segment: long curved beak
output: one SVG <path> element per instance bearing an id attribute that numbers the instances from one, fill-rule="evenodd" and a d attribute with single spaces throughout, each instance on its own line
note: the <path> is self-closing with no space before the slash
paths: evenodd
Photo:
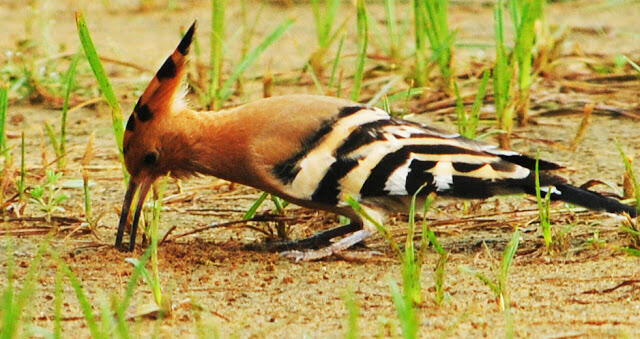
<path id="1" fill-rule="evenodd" d="M 130 251 L 134 249 L 135 245 L 137 228 L 144 201 L 153 181 L 152 179 L 148 178 L 143 179 L 141 183 L 136 183 L 132 177 L 125 194 L 116 236 L 115 247 L 121 250 Z M 125 226 L 126 226 L 133 198 L 136 196 L 136 191 L 138 191 L 136 205 L 130 233 L 130 238 L 128 248 L 124 248 L 122 245 L 122 240 Z"/>

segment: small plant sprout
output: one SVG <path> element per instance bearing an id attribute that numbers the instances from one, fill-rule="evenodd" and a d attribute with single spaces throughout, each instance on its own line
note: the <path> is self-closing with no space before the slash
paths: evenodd
<path id="1" fill-rule="evenodd" d="M 473 270 L 465 266 L 458 266 L 459 271 L 473 275 L 489 288 L 493 293 L 500 308 L 502 310 L 505 321 L 505 338 L 513 338 L 514 334 L 513 321 L 508 294 L 508 271 L 511 266 L 513 258 L 518 248 L 520 235 L 519 231 L 517 227 L 503 252 L 499 268 L 494 266 L 493 270 L 495 276 L 493 280 L 490 279 L 482 273 Z M 483 244 L 488 255 L 492 259 L 488 248 L 484 242 Z"/>
<path id="2" fill-rule="evenodd" d="M 539 219 L 541 230 L 543 236 L 545 248 L 550 252 L 550 246 L 553 240 L 550 228 L 550 203 L 551 187 L 542 188 L 542 190 L 540 186 L 539 169 L 539 151 L 536 155 L 535 172 L 535 182 L 536 198 L 539 214 Z M 541 190 L 546 192 L 544 199 L 541 195 Z"/>
<path id="3" fill-rule="evenodd" d="M 45 173 L 45 182 L 41 185 L 36 185 L 29 190 L 30 200 L 39 206 L 40 210 L 45 213 L 45 219 L 47 223 L 51 223 L 51 217 L 54 212 L 63 212 L 65 209 L 58 205 L 67 198 L 67 195 L 61 192 L 61 188 L 57 187 L 58 181 L 63 173 L 55 173 L 55 171 L 51 169 L 47 169 Z"/>
<path id="4" fill-rule="evenodd" d="M 493 280 L 484 275 L 483 273 L 475 271 L 465 266 L 459 266 L 458 268 L 461 272 L 473 275 L 489 288 L 493 293 L 499 306 L 503 311 L 507 309 L 509 304 L 508 299 L 508 272 L 510 268 L 519 243 L 520 233 L 517 227 L 502 254 L 502 259 L 500 263 L 500 267 L 493 267 L 494 274 L 495 276 Z M 490 251 L 486 245 L 486 243 L 483 243 L 488 256 L 492 259 Z"/>

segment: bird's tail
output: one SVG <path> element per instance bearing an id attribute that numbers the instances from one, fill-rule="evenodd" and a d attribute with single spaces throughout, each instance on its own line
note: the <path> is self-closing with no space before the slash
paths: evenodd
<path id="1" fill-rule="evenodd" d="M 606 197 L 598 193 L 565 183 L 558 182 L 560 178 L 550 175 L 541 175 L 540 181 L 542 194 L 545 195 L 547 190 L 551 190 L 550 198 L 553 200 L 559 200 L 584 207 L 593 210 L 603 210 L 607 212 L 620 214 L 621 213 L 626 213 L 633 217 L 637 216 L 637 211 L 634 206 L 626 205 L 614 199 Z M 526 192 L 535 195 L 535 186 L 527 185 Z"/>

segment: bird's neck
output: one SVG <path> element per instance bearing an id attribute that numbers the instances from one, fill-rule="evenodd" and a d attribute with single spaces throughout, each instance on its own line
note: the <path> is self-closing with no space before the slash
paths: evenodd
<path id="1" fill-rule="evenodd" d="M 248 143 L 251 133 L 251 121 L 245 121 L 232 111 L 202 112 L 186 110 L 175 116 L 178 120 L 176 127 L 183 136 L 184 144 L 179 146 L 182 150 L 183 161 L 181 165 L 188 174 L 198 173 L 215 176 L 219 178 L 250 185 L 254 180 L 250 174 L 249 161 L 250 152 Z"/>

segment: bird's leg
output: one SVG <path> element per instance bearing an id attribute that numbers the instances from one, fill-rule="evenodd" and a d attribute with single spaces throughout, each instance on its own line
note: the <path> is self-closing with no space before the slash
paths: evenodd
<path id="1" fill-rule="evenodd" d="M 312 261 L 326 258 L 336 253 L 338 253 L 349 248 L 354 245 L 362 241 L 372 234 L 371 232 L 365 229 L 361 229 L 336 242 L 335 242 L 328 246 L 315 250 L 303 251 L 293 250 L 281 252 L 280 256 L 296 261 Z"/>
<path id="2" fill-rule="evenodd" d="M 326 230 L 318 232 L 307 238 L 295 240 L 271 243 L 267 245 L 268 248 L 273 250 L 284 251 L 298 249 L 316 249 L 328 246 L 331 244 L 331 239 L 355 232 L 362 229 L 362 224 L 351 222 L 351 223 Z"/>

